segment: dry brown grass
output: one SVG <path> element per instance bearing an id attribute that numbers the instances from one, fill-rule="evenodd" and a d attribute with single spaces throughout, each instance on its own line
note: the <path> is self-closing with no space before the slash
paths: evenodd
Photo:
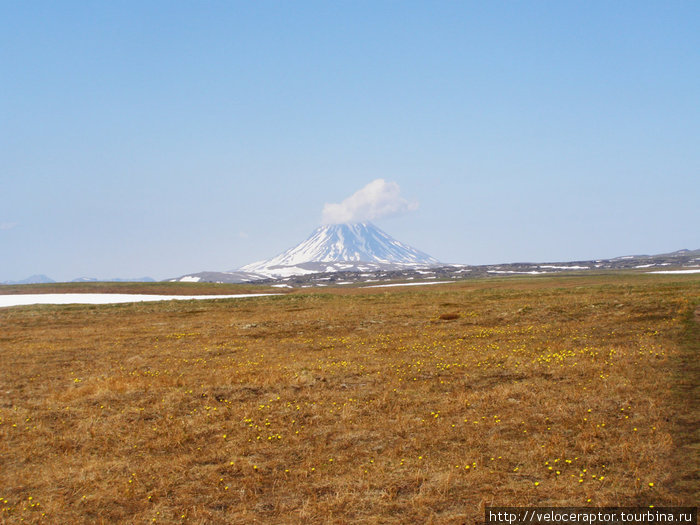
<path id="1" fill-rule="evenodd" d="M 700 280 L 691 276 L 599 276 L 493 280 L 418 288 L 331 290 L 323 294 L 296 292 L 284 296 L 231 300 L 96 306 L 40 306 L 0 309 L 0 523 L 91 523 L 473 523 L 481 518 L 484 505 L 697 505 L 697 443 L 692 436 L 698 410 L 692 387 L 698 380 L 680 365 L 688 360 L 690 315 L 700 297 Z"/>

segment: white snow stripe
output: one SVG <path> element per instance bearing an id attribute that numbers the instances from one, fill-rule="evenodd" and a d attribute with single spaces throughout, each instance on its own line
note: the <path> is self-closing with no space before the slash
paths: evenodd
<path id="1" fill-rule="evenodd" d="M 280 294 L 244 294 L 222 295 L 195 295 L 191 296 L 169 295 L 125 294 L 97 294 L 75 293 L 67 293 L 63 294 L 26 294 L 0 295 L 0 307 L 6 307 L 37 304 L 108 304 L 176 300 L 191 300 L 224 299 L 268 296 Z"/>

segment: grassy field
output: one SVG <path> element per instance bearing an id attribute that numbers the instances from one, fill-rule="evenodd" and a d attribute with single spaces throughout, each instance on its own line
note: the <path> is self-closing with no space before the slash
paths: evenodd
<path id="1" fill-rule="evenodd" d="M 700 278 L 693 275 L 617 275 L 491 279 L 430 287 L 302 290 L 275 297 L 92 306 L 38 306 L 0 309 L 0 523 L 473 523 L 482 519 L 484 505 L 698 505 L 698 374 Z M 234 293 L 242 288 L 228 287 L 220 293 Z"/>
<path id="2" fill-rule="evenodd" d="M 97 293 L 175 295 L 192 295 L 207 294 L 218 295 L 263 292 L 269 292 L 280 293 L 280 289 L 265 285 L 243 284 L 203 283 L 181 282 L 111 282 L 110 281 L 83 283 L 76 282 L 17 285 L 1 285 L 0 294 L 12 295 L 17 294 L 79 293 Z"/>

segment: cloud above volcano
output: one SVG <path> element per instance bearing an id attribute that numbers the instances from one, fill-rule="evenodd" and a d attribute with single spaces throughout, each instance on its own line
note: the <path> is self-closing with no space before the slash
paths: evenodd
<path id="1" fill-rule="evenodd" d="M 326 224 L 335 224 L 361 222 L 374 220 L 386 217 L 398 215 L 418 209 L 418 203 L 409 201 L 400 196 L 400 186 L 394 182 L 388 182 L 383 179 L 376 179 L 339 203 L 328 203 L 324 204 L 322 222 Z"/>

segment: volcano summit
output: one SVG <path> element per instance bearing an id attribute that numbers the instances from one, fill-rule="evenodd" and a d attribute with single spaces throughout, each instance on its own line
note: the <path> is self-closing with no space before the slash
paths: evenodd
<path id="1" fill-rule="evenodd" d="M 319 227 L 304 241 L 296 246 L 270 259 L 243 266 L 240 270 L 268 277 L 282 277 L 322 272 L 394 270 L 412 268 L 423 268 L 440 265 L 439 261 L 427 254 L 398 241 L 369 222 L 348 224 L 332 224 Z"/>

